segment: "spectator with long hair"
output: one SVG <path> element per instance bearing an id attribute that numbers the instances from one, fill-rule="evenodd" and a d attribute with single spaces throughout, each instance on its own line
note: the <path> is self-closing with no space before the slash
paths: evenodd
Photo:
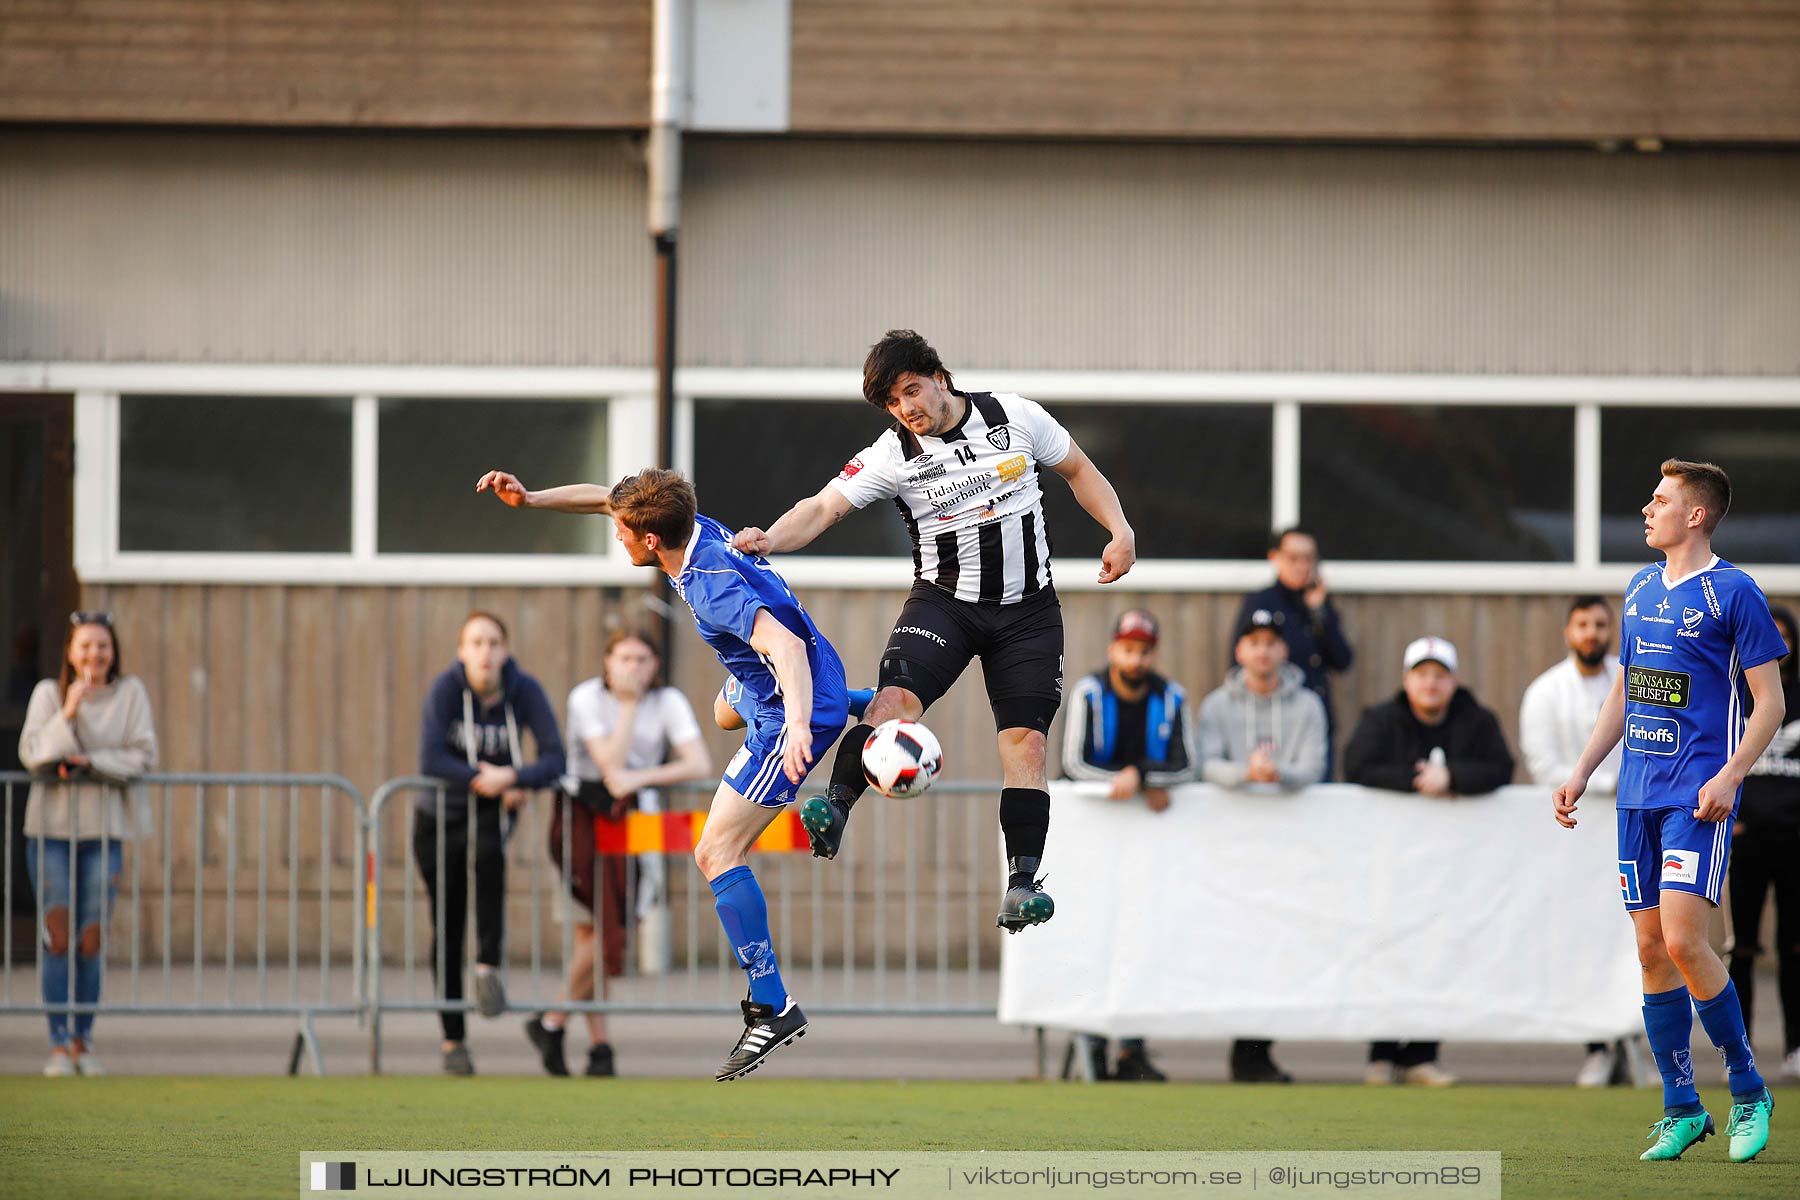
<path id="1" fill-rule="evenodd" d="M 574 926 L 566 998 L 581 1002 L 594 998 L 597 925 L 602 997 L 608 978 L 623 974 L 627 927 L 633 902 L 626 880 L 626 855 L 597 853 L 597 822 L 622 823 L 629 810 L 663 811 L 658 789 L 708 778 L 712 768 L 695 713 L 686 698 L 674 688 L 656 685 L 661 663 L 650 637 L 636 630 L 615 631 L 606 644 L 601 675 L 578 684 L 569 694 L 567 710 L 568 778 L 556 804 L 549 828 L 549 856 L 556 870 L 563 872 Z M 564 1052 L 567 1012 L 548 1011 L 529 1018 L 525 1030 L 549 1075 L 568 1075 Z M 590 1040 L 586 1076 L 612 1076 L 616 1070 L 603 1014 L 589 1012 L 586 1019 Z M 661 888 L 660 858 L 646 855 L 637 883 L 641 894 Z"/>
<path id="2" fill-rule="evenodd" d="M 506 626 L 494 614 L 477 610 L 466 616 L 459 633 L 456 661 L 433 681 L 426 699 L 421 732 L 421 772 L 443 781 L 446 787 L 419 795 L 415 813 L 413 852 L 433 907 L 432 965 L 443 999 L 456 1005 L 441 1011 L 443 1070 L 450 1075 L 470 1075 L 475 1071 L 465 1043 L 466 1023 L 462 1009 L 464 940 L 470 899 L 467 878 L 472 861 L 477 937 L 474 989 L 477 1009 L 484 1017 L 496 1017 L 507 1008 L 501 977 L 505 890 L 504 843 L 511 815 L 529 791 L 550 786 L 564 773 L 564 751 L 556 717 L 540 684 L 520 669 L 509 653 Z M 536 745 L 536 760 L 526 761 L 520 729 L 529 731 Z"/>
<path id="3" fill-rule="evenodd" d="M 42 997 L 46 1005 L 98 1005 L 102 990 L 104 935 L 122 868 L 123 843 L 148 834 L 126 791 L 129 782 L 157 765 L 157 742 L 148 695 L 138 678 L 122 674 L 122 653 L 111 613 L 78 612 L 71 615 L 58 678 L 41 680 L 31 694 L 19 747 L 20 761 L 37 777 L 30 787 L 24 823 L 28 866 L 40 919 Z M 51 1053 L 43 1074 L 54 1077 L 105 1074 L 93 1050 L 94 1012 L 52 1012 L 48 1016 Z"/>

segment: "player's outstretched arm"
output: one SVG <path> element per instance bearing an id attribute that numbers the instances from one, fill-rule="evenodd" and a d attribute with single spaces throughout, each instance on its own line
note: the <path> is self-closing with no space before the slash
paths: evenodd
<path id="1" fill-rule="evenodd" d="M 785 715 L 782 761 L 788 778 L 797 784 L 804 778 L 812 762 L 811 714 L 813 701 L 813 682 L 804 643 L 773 616 L 767 608 L 756 612 L 749 645 L 767 660 L 781 689 Z"/>
<path id="2" fill-rule="evenodd" d="M 1098 581 L 1103 584 L 1113 582 L 1130 571 L 1136 560 L 1135 535 L 1124 515 L 1115 489 L 1076 443 L 1071 441 L 1068 454 L 1052 468 L 1068 482 L 1075 497 L 1085 511 L 1107 530 L 1111 539 L 1103 551 Z"/>
<path id="3" fill-rule="evenodd" d="M 610 512 L 610 486 L 586 483 L 570 484 L 535 492 L 527 490 L 516 477 L 504 471 L 493 470 L 484 474 L 477 482 L 476 492 L 491 491 L 503 502 L 514 508 L 534 508 L 578 514 L 605 514 Z"/>
<path id="4" fill-rule="evenodd" d="M 854 506 L 840 491 L 828 484 L 813 496 L 799 501 L 766 530 L 756 527 L 747 527 L 737 532 L 731 544 L 741 552 L 761 555 L 786 553 L 802 549 L 850 512 Z"/>
<path id="5" fill-rule="evenodd" d="M 1735 804 L 1739 788 L 1751 767 L 1771 742 L 1785 719 L 1785 703 L 1779 675 L 1778 660 L 1772 660 L 1746 670 L 1744 676 L 1754 707 L 1747 721 L 1736 751 L 1716 775 L 1701 788 L 1694 816 L 1701 821 L 1719 821 L 1728 819 Z"/>
<path id="6" fill-rule="evenodd" d="M 1566 828 L 1574 828 L 1578 823 L 1574 815 L 1579 800 L 1593 771 L 1623 736 L 1625 704 L 1624 688 L 1625 672 L 1621 671 L 1614 679 L 1613 685 L 1602 706 L 1589 741 L 1567 781 L 1553 791 L 1553 809 L 1556 821 Z"/>

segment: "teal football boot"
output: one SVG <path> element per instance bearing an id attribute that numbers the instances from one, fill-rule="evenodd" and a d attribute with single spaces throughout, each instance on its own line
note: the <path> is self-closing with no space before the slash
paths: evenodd
<path id="1" fill-rule="evenodd" d="M 799 808 L 799 819 L 808 835 L 812 856 L 832 861 L 838 853 L 854 800 L 850 799 L 848 789 L 840 785 L 831 785 L 826 794 L 810 797 Z"/>
<path id="2" fill-rule="evenodd" d="M 1734 1162 L 1752 1161 L 1768 1144 L 1773 1103 L 1772 1094 L 1766 1087 L 1760 1097 L 1746 1103 L 1733 1103 L 1726 1130 L 1730 1138 L 1729 1158 Z"/>
<path id="3" fill-rule="evenodd" d="M 1677 1161 L 1687 1149 L 1715 1133 L 1715 1125 L 1711 1115 L 1703 1110 L 1696 1115 L 1684 1117 L 1665 1117 L 1651 1126 L 1647 1140 L 1653 1139 L 1655 1144 L 1639 1156 L 1641 1161 Z"/>

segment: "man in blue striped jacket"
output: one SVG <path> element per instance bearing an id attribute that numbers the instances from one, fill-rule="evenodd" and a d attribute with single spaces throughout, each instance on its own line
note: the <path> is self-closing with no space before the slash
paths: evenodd
<path id="1" fill-rule="evenodd" d="M 1180 685 L 1153 671 L 1159 631 L 1155 618 L 1145 610 L 1129 610 L 1119 617 L 1107 652 L 1108 668 L 1080 679 L 1073 691 L 1067 711 L 1064 741 L 1064 767 L 1067 778 L 1109 783 L 1108 798 L 1119 803 L 1141 799 L 1152 812 L 1163 812 L 1170 806 L 1169 787 L 1195 778 L 1196 764 L 1186 694 Z M 1122 1080 L 1160 1081 L 1165 1077 L 1148 1059 L 1142 1038 L 1122 1039 L 1119 1056 L 1109 1075 L 1106 1069 L 1104 1041 L 1098 1041 L 1095 1075 Z"/>

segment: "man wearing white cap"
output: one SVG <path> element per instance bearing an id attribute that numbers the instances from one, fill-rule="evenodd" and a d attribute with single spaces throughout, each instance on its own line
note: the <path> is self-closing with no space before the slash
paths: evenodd
<path id="1" fill-rule="evenodd" d="M 1452 642 L 1429 635 L 1410 642 L 1403 655 L 1404 674 L 1400 694 L 1365 710 L 1345 750 L 1345 778 L 1351 783 L 1436 797 L 1479 794 L 1493 791 L 1511 780 L 1515 765 L 1494 714 L 1479 704 L 1472 693 L 1457 684 L 1458 654 Z M 1455 1079 L 1437 1065 L 1437 1042 L 1379 1042 L 1372 1044 L 1365 1081 L 1372 1084 L 1396 1081 L 1429 1086 L 1449 1086 Z"/>

